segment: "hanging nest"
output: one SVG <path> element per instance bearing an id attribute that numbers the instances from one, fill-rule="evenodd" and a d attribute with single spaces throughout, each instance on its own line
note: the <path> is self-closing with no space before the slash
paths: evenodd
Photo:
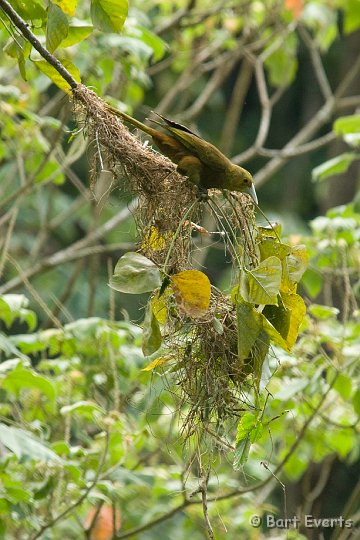
<path id="1" fill-rule="evenodd" d="M 75 110 L 80 123 L 86 132 L 94 150 L 92 177 L 94 182 L 104 163 L 119 182 L 125 182 L 128 189 L 139 197 L 135 217 L 139 238 L 139 251 L 169 275 L 192 269 L 192 260 L 194 224 L 199 222 L 205 204 L 209 207 L 224 238 L 227 248 L 231 251 L 236 265 L 236 258 L 241 258 L 250 268 L 258 263 L 254 235 L 254 218 L 253 205 L 247 196 L 240 193 L 229 193 L 226 199 L 216 190 L 209 194 L 209 200 L 205 203 L 197 199 L 196 190 L 185 177 L 178 174 L 173 163 L 165 157 L 144 144 L 128 130 L 121 121 L 108 110 L 105 103 L 86 87 L 80 85 L 73 92 Z M 229 297 L 212 287 L 209 307 L 202 316 L 192 316 L 181 311 L 170 285 L 161 299 L 166 305 L 167 317 L 162 322 L 165 347 L 172 353 L 166 358 L 171 361 L 164 368 L 172 373 L 179 392 L 183 413 L 183 431 L 186 438 L 202 428 L 218 433 L 225 420 L 238 419 L 247 403 L 248 377 L 252 370 L 251 361 L 240 363 L 238 357 L 238 337 L 236 308 Z M 159 291 L 155 291 L 154 296 L 159 297 Z"/>

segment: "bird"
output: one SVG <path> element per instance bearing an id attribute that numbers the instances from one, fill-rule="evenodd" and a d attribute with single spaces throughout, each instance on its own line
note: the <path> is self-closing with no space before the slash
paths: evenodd
<path id="1" fill-rule="evenodd" d="M 160 126 L 163 131 L 146 125 L 128 114 L 108 105 L 108 110 L 128 123 L 149 135 L 161 152 L 177 165 L 177 172 L 184 176 L 188 177 L 190 181 L 198 187 L 199 193 L 207 192 L 209 188 L 247 193 L 257 205 L 258 201 L 251 173 L 245 169 L 233 163 L 214 145 L 206 141 L 186 127 L 157 113 L 160 120 L 151 119 L 152 122 Z"/>

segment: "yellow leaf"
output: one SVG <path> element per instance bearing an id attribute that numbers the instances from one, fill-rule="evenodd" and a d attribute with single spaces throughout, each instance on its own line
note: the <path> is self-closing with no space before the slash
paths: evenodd
<path id="1" fill-rule="evenodd" d="M 77 0 L 53 0 L 53 2 L 61 8 L 63 12 L 70 16 L 74 16 L 76 8 Z"/>
<path id="2" fill-rule="evenodd" d="M 204 316 L 208 310 L 210 302 L 211 290 L 211 285 L 207 276 L 203 273 L 197 270 L 187 270 L 174 275 L 171 278 L 172 286 L 176 300 L 180 310 L 194 318 L 198 318 Z"/>
<path id="3" fill-rule="evenodd" d="M 144 238 L 141 247 L 142 250 L 150 249 L 154 251 L 159 251 L 166 248 L 169 239 L 173 234 L 169 232 L 164 235 L 163 236 L 155 226 L 151 226 L 148 232 Z"/>
<path id="4" fill-rule="evenodd" d="M 281 296 L 284 305 L 286 309 L 290 311 L 290 317 L 288 335 L 287 333 L 286 341 L 290 348 L 292 348 L 296 341 L 298 335 L 299 327 L 304 317 L 306 312 L 306 308 L 305 304 L 303 300 L 299 295 L 295 294 L 282 294 Z"/>
<path id="5" fill-rule="evenodd" d="M 169 289 L 166 289 L 160 297 L 158 292 L 150 299 L 152 311 L 154 315 L 157 320 L 161 325 L 165 325 L 167 321 L 168 313 L 168 302 L 167 302 L 170 291 Z"/>
<path id="6" fill-rule="evenodd" d="M 71 93 L 71 89 L 69 83 L 63 79 L 63 78 L 56 69 L 45 60 L 33 60 L 34 64 L 47 76 L 51 79 L 53 83 L 57 85 L 60 89 L 69 94 Z M 75 82 L 80 82 L 80 73 L 77 67 L 68 60 L 63 60 L 62 64 L 73 77 L 77 81 Z"/>
<path id="7" fill-rule="evenodd" d="M 285 257 L 282 262 L 282 278 L 280 290 L 283 293 L 295 293 L 296 291 L 297 285 L 305 271 L 308 265 L 309 257 L 306 246 L 302 245 L 298 245 L 293 247 L 290 254 Z"/>
<path id="8" fill-rule="evenodd" d="M 152 371 L 153 369 L 166 363 L 173 359 L 173 356 L 171 355 L 165 355 L 167 356 L 160 357 L 154 360 L 144 368 L 143 367 L 142 371 Z"/>

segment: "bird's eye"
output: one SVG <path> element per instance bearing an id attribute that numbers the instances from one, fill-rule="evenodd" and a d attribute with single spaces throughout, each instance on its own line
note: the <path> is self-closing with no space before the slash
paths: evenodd
<path id="1" fill-rule="evenodd" d="M 247 178 L 245 178 L 244 181 L 245 184 L 248 184 L 249 182 Z"/>

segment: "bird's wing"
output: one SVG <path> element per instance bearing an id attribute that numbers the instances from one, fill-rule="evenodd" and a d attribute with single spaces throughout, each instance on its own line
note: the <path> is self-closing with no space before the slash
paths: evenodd
<path id="1" fill-rule="evenodd" d="M 189 131 L 185 131 L 176 127 L 170 127 L 166 127 L 174 136 L 178 140 L 191 151 L 191 153 L 199 157 L 200 160 L 207 166 L 213 169 L 222 170 L 231 164 L 230 160 L 219 150 L 215 146 Z"/>
<path id="2" fill-rule="evenodd" d="M 207 166 L 215 170 L 222 170 L 231 164 L 230 160 L 219 150 L 213 145 L 209 143 L 183 125 L 167 118 L 160 114 L 156 113 L 163 121 L 150 120 L 153 122 L 161 126 L 173 135 L 175 139 L 182 143 L 191 153 L 196 156 Z"/>

